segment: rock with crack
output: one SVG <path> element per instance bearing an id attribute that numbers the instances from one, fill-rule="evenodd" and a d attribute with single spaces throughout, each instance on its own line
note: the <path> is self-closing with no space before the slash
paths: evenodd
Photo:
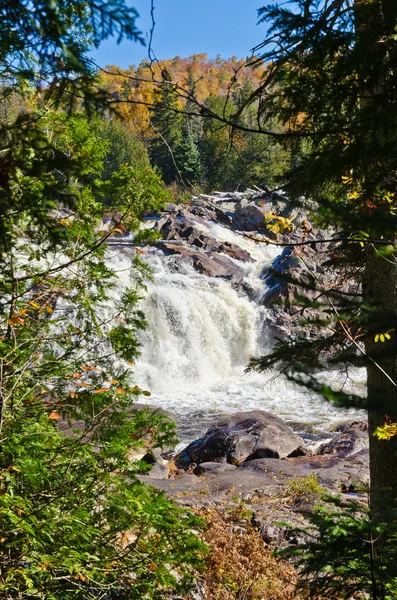
<path id="1" fill-rule="evenodd" d="M 187 469 L 191 463 L 222 462 L 236 464 L 252 459 L 263 457 L 274 458 L 285 458 L 293 454 L 300 454 L 299 449 L 305 445 L 301 437 L 294 433 L 292 429 L 276 416 L 264 411 L 257 410 L 248 412 L 240 412 L 224 419 L 209 429 L 203 437 L 191 443 L 174 458 L 177 467 Z"/>

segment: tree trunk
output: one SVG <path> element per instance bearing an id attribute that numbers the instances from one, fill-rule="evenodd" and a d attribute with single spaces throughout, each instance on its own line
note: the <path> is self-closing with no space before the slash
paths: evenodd
<path id="1" fill-rule="evenodd" d="M 363 293 L 364 302 L 374 306 L 385 315 L 390 323 L 389 328 L 394 330 L 390 331 L 391 340 L 375 342 L 372 331 L 366 344 L 366 351 L 370 359 L 367 370 L 369 435 L 370 439 L 370 467 L 371 489 L 371 505 L 375 512 L 387 507 L 390 500 L 397 499 L 397 437 L 393 437 L 390 441 L 380 440 L 373 435 L 377 427 L 382 426 L 388 421 L 397 423 L 397 256 L 381 257 L 376 251 L 374 247 L 368 246 L 367 251 Z"/>

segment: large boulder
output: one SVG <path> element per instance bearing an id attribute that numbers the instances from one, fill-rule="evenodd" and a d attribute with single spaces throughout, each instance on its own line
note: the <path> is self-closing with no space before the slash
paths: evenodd
<path id="1" fill-rule="evenodd" d="M 304 442 L 301 437 L 294 433 L 292 429 L 276 416 L 264 411 L 257 410 L 248 412 L 240 412 L 225 418 L 207 431 L 203 437 L 191 443 L 175 457 L 176 465 L 180 468 L 188 468 L 190 464 L 194 463 L 198 464 L 206 462 L 225 462 L 233 464 L 237 464 L 257 458 L 285 458 L 289 456 L 299 454 Z"/>

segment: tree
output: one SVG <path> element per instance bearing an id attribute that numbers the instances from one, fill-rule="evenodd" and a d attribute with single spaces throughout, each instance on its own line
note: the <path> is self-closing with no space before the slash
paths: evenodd
<path id="1" fill-rule="evenodd" d="M 161 598 L 170 590 L 182 589 L 191 577 L 192 566 L 199 560 L 200 545 L 192 531 L 197 520 L 139 481 L 135 474 L 145 470 L 144 462 L 132 459 L 137 450 L 146 452 L 173 439 L 173 425 L 153 411 L 134 411 L 134 400 L 150 393 L 135 386 L 132 368 L 140 349 L 136 335 L 145 323 L 138 303 L 147 270 L 136 254 L 131 263 L 130 285 L 117 293 L 117 302 L 112 301 L 117 279 L 109 264 L 105 241 L 124 227 L 136 233 L 145 211 L 158 209 L 168 198 L 159 178 L 149 167 L 120 166 L 106 182 L 101 178 L 107 143 L 100 136 L 100 121 L 88 118 L 83 108 L 92 110 L 99 101 L 105 106 L 106 95 L 96 90 L 96 78 L 84 56 L 90 40 L 96 43 L 116 28 L 120 34 L 135 37 L 134 11 L 117 0 L 110 2 L 24 2 L 2 5 L 1 57 L 3 68 L 2 100 L 18 99 L 13 111 L 7 111 L 0 130 L 0 290 L 0 595 L 9 598 L 76 599 L 101 598 Z M 104 227 L 102 197 L 106 196 L 114 216 L 109 231 Z"/>
<path id="2" fill-rule="evenodd" d="M 159 89 L 155 93 L 154 106 L 151 118 L 151 124 L 155 133 L 150 148 L 150 154 L 152 161 L 161 171 L 164 181 L 168 184 L 180 178 L 180 174 L 177 160 L 177 156 L 182 140 L 182 135 L 183 117 L 180 113 L 179 97 L 171 81 L 170 74 L 166 70 L 162 72 L 163 82 Z"/>
<path id="3" fill-rule="evenodd" d="M 107 151 L 104 160 L 104 169 L 103 176 L 104 180 L 108 180 L 114 172 L 118 170 L 121 165 L 129 165 L 140 168 L 149 167 L 149 158 L 147 149 L 137 132 L 132 129 L 121 121 L 114 119 L 106 122 L 101 129 L 101 135 L 108 143 Z"/>
<path id="4" fill-rule="evenodd" d="M 177 156 L 180 172 L 184 182 L 190 185 L 200 182 L 202 177 L 203 169 L 199 147 L 195 141 L 191 125 L 188 119 L 184 121 L 182 129 L 182 137 L 180 146 L 178 149 Z"/>

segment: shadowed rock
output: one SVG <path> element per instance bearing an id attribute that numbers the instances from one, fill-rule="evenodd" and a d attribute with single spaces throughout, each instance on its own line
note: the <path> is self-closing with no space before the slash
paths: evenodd
<path id="1" fill-rule="evenodd" d="M 285 458 L 295 452 L 299 447 L 304 445 L 302 438 L 293 432 L 293 430 L 280 419 L 268 412 L 257 410 L 259 411 L 241 412 L 226 418 L 207 431 L 203 438 L 194 441 L 176 456 L 175 461 L 178 467 L 187 468 L 192 463 L 215 462 L 240 463 L 251 458 L 257 457 L 258 453 L 270 457 Z"/>

